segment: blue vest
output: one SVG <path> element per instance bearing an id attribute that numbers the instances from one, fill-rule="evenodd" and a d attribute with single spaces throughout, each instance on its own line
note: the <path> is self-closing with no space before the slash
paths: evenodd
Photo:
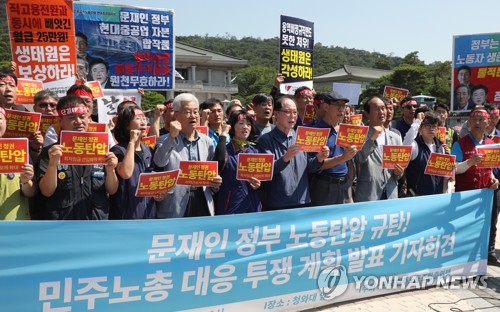
<path id="1" fill-rule="evenodd" d="M 443 194 L 443 176 L 429 175 L 424 173 L 426 165 L 428 162 L 431 152 L 427 145 L 423 141 L 420 135 L 414 140 L 417 142 L 419 150 L 417 157 L 413 160 L 411 160 L 406 170 L 408 189 L 412 189 L 416 195 L 424 195 Z M 440 141 L 434 138 L 434 143 L 438 151 L 442 144 Z"/>

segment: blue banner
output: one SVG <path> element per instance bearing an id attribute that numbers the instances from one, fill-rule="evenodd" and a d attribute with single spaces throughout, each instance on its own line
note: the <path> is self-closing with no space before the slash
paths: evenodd
<path id="1" fill-rule="evenodd" d="M 175 37 L 173 31 L 173 11 L 169 10 L 140 8 L 124 6 L 93 4 L 74 3 L 74 10 L 75 28 L 77 43 L 77 52 L 85 58 L 89 67 L 88 72 L 88 80 L 100 80 L 103 88 L 135 89 L 139 88 L 159 90 L 173 89 L 174 75 L 174 57 Z M 108 80 L 96 76 L 102 73 L 93 74 L 96 70 L 92 64 L 102 63 L 107 69 Z M 87 47 L 86 51 L 78 51 L 86 49 L 77 42 L 86 35 Z"/>
<path id="2" fill-rule="evenodd" d="M 442 274 L 485 275 L 489 227 L 493 194 L 490 189 L 402 199 L 226 216 L 156 220 L 122 221 L 0 221 L 0 299 L 3 311 L 173 311 L 194 309 L 222 311 L 294 310 L 329 304 L 327 299 L 333 288 L 328 282 L 328 293 L 321 281 L 330 268 L 342 269 L 344 274 L 336 285 L 353 285 L 367 276 L 412 276 L 416 274 Z M 346 295 L 336 298 L 336 302 L 380 294 L 376 292 L 365 293 L 349 289 Z"/>

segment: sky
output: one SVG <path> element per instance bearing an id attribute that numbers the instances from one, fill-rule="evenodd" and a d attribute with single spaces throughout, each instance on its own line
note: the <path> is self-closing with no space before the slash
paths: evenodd
<path id="1" fill-rule="evenodd" d="M 280 14 L 306 20 L 314 23 L 315 43 L 320 43 L 324 46 L 337 46 L 358 49 L 395 56 L 402 57 L 417 50 L 419 58 L 427 64 L 437 61 L 452 61 L 453 36 L 475 34 L 500 32 L 500 23 L 497 16 L 500 11 L 500 0 L 347 0 L 343 1 L 333 0 L 288 0 L 284 1 L 266 0 L 241 1 L 235 0 L 179 0 L 175 1 L 161 0 L 85 0 L 84 3 L 103 3 L 155 8 L 170 9 L 174 11 L 174 32 L 176 36 L 200 35 L 219 36 L 249 37 L 265 39 L 279 37 Z"/>

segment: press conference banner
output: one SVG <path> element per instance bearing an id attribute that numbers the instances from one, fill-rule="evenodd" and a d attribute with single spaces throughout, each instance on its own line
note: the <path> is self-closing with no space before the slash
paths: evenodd
<path id="1" fill-rule="evenodd" d="M 88 39 L 87 60 L 89 64 L 89 80 L 92 80 L 92 64 L 97 59 L 103 60 L 107 66 L 109 81 L 101 87 L 106 89 L 110 88 L 131 89 L 138 88 L 162 90 L 173 89 L 174 85 L 174 54 L 175 38 L 173 30 L 173 20 L 174 14 L 172 10 L 145 8 L 127 6 L 100 4 L 89 4 L 74 2 L 74 10 L 75 30 L 77 35 L 82 32 Z"/>
<path id="2" fill-rule="evenodd" d="M 275 311 L 298 310 L 397 291 L 402 289 L 361 291 L 354 288 L 355 283 L 367 276 L 381 277 L 455 275 L 468 276 L 485 274 L 492 196 L 492 190 L 479 190 L 458 193 L 362 203 L 306 208 L 238 215 L 160 220 L 114 221 L 0 221 L 0 300 L 4 311 L 172 311 L 187 310 L 216 311 Z M 325 279 L 337 278 L 335 284 L 324 284 Z M 326 300 L 333 294 L 337 295 L 334 301 Z M 333 269 L 342 274 L 329 275 Z"/>

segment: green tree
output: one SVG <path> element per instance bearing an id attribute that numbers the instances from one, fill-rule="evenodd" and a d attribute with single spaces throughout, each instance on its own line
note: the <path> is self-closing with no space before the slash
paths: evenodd
<path id="1" fill-rule="evenodd" d="M 142 97 L 141 102 L 141 106 L 145 111 L 148 110 L 153 109 L 155 108 L 157 104 L 163 104 L 165 101 L 165 96 L 158 92 L 154 91 L 145 91 L 143 96 Z"/>
<path id="2" fill-rule="evenodd" d="M 245 102 L 249 102 L 252 100 L 253 96 L 259 93 L 269 93 L 274 82 L 276 74 L 276 70 L 270 67 L 262 66 L 257 65 L 257 66 L 248 67 L 243 69 L 238 72 L 236 77 L 235 82 L 239 87 L 239 95 Z"/>

